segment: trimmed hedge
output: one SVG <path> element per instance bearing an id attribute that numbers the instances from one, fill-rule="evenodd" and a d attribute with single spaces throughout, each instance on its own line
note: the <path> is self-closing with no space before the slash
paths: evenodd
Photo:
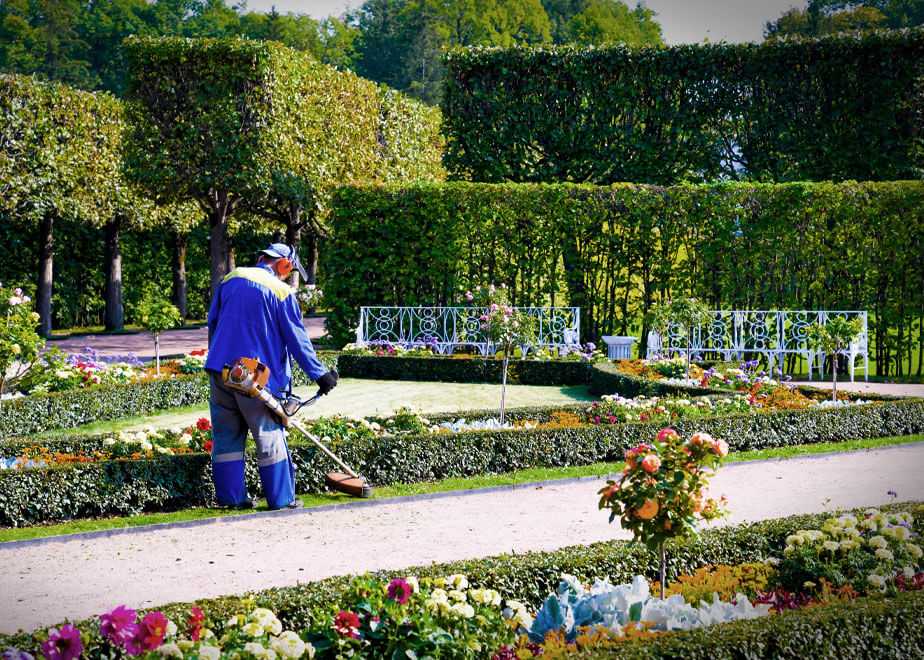
<path id="1" fill-rule="evenodd" d="M 536 609 L 550 592 L 556 590 L 562 573 L 569 573 L 586 582 L 605 576 L 615 583 L 628 583 L 637 573 L 653 578 L 658 575 L 659 557 L 643 545 L 622 540 L 563 548 L 550 552 L 528 552 L 521 554 L 504 554 L 486 558 L 375 572 L 376 576 L 386 580 L 398 576 L 434 577 L 457 573 L 465 574 L 474 588 L 494 588 L 506 598 L 516 598 Z M 708 564 L 735 564 L 761 561 L 782 551 L 787 536 L 801 529 L 820 527 L 830 513 L 794 516 L 704 531 L 699 537 L 685 542 L 668 544 L 668 578 L 673 579 Z M 223 622 L 242 608 L 266 607 L 276 612 L 286 628 L 299 629 L 308 625 L 310 609 L 335 602 L 349 584 L 350 576 L 341 576 L 293 587 L 269 589 L 255 593 L 245 606 L 240 595 L 196 601 L 214 623 L 214 631 L 220 636 Z M 0 645 L 17 647 L 26 650 L 37 646 L 36 640 L 29 634 L 0 636 Z M 911 502 L 880 507 L 889 511 L 910 510 L 916 517 L 915 527 L 919 530 L 924 508 L 918 503 Z M 161 608 L 172 620 L 185 621 L 190 603 L 177 603 Z"/>
<path id="2" fill-rule="evenodd" d="M 483 474 L 502 474 L 533 467 L 562 467 L 622 460 L 625 448 L 653 439 L 663 424 L 647 422 L 618 425 L 470 432 L 343 441 L 335 445 L 336 452 L 374 485 L 412 483 Z M 0 526 L 20 526 L 84 516 L 199 505 L 212 490 L 207 454 L 159 458 L 145 468 L 149 461 L 115 461 L 99 464 L 80 464 L 52 469 L 0 473 Z M 704 431 L 726 440 L 733 451 L 738 451 L 886 436 L 898 436 L 924 432 L 924 400 L 903 400 L 836 409 L 791 411 L 683 420 L 672 425 L 682 433 Z M 324 492 L 324 474 L 337 467 L 313 445 L 300 443 L 296 432 L 291 447 L 298 493 Z M 131 503 L 115 507 L 108 499 L 94 504 L 93 491 L 111 492 L 113 483 L 133 491 Z M 251 492 L 260 492 L 254 457 L 248 456 L 247 479 Z M 184 466 L 181 478 L 171 479 L 171 461 Z"/>
<path id="3" fill-rule="evenodd" d="M 911 29 L 835 35 L 813 40 L 780 40 L 754 44 L 686 44 L 663 48 L 631 48 L 624 45 L 461 49 L 448 54 L 444 104 L 448 167 L 455 177 L 481 181 L 582 181 L 600 183 L 623 181 L 664 184 L 723 178 L 783 181 L 815 180 L 892 180 L 918 177 L 924 164 L 916 110 L 922 102 L 921 76 L 924 57 L 924 29 Z"/>
<path id="4" fill-rule="evenodd" d="M 846 658 L 878 660 L 892 659 L 901 660 L 924 657 L 924 591 L 902 593 L 890 599 L 867 597 L 844 603 L 836 602 L 823 606 L 806 608 L 754 620 L 739 621 L 618 644 L 609 649 L 589 650 L 569 656 L 576 658 L 607 658 L 631 660 L 652 660 L 658 658 L 683 658 L 687 660 L 746 660 L 761 658 L 803 660 L 807 658 Z"/>
<path id="5" fill-rule="evenodd" d="M 172 408 L 207 403 L 209 395 L 208 380 L 203 373 L 169 379 L 132 384 L 104 386 L 53 393 L 32 395 L 0 403 L 0 440 L 12 436 L 22 436 L 75 427 L 88 423 L 150 414 Z M 320 352 L 318 357 L 331 368 L 337 365 L 337 354 Z M 310 382 L 300 368 L 294 367 L 293 382 L 299 386 Z"/>
<path id="6" fill-rule="evenodd" d="M 393 357 L 343 354 L 338 358 L 338 369 L 341 377 L 395 380 L 450 382 L 466 383 L 499 383 L 501 379 L 502 361 L 477 357 Z M 588 363 L 562 360 L 510 360 L 508 370 L 508 383 L 514 384 L 559 386 L 564 385 L 581 385 L 588 382 Z"/>

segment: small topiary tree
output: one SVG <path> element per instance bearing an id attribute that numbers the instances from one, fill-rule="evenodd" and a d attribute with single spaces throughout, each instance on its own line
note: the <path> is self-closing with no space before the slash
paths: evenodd
<path id="1" fill-rule="evenodd" d="M 666 428 L 660 431 L 652 444 L 643 443 L 625 452 L 626 465 L 619 481 L 608 480 L 607 486 L 600 490 L 599 509 L 610 509 L 609 519 L 611 523 L 618 517 L 623 528 L 632 532 L 635 540 L 660 554 L 660 574 L 661 596 L 663 600 L 666 584 L 666 561 L 665 542 L 674 538 L 688 538 L 697 534 L 699 521 L 716 519 L 724 515 L 724 499 L 704 499 L 709 480 L 728 452 L 728 444 L 705 433 L 695 433 L 685 443 L 674 429 Z"/>
<path id="2" fill-rule="evenodd" d="M 509 359 L 519 349 L 523 358 L 530 345 L 534 345 L 536 340 L 536 319 L 526 313 L 517 311 L 509 305 L 505 286 L 496 287 L 492 284 L 486 287 L 480 286 L 473 291 L 466 292 L 466 300 L 485 310 L 479 319 L 486 340 L 492 344 L 503 359 L 502 369 L 500 415 L 500 424 L 505 422 L 506 387 Z"/>
<path id="3" fill-rule="evenodd" d="M 838 316 L 827 319 L 825 324 L 815 323 L 807 329 L 807 340 L 809 347 L 820 351 L 826 356 L 831 358 L 832 366 L 832 400 L 837 402 L 837 356 L 839 352 L 848 348 L 851 342 L 857 338 L 862 330 L 862 321 L 858 318 L 851 320 Z"/>
<path id="4" fill-rule="evenodd" d="M 31 299 L 18 288 L 6 289 L 0 284 L 0 396 L 14 388 L 29 372 L 35 365 L 44 343 L 38 332 L 39 322 L 39 315 L 31 309 Z"/>
<path id="5" fill-rule="evenodd" d="M 691 350 L 693 334 L 697 328 L 709 322 L 713 316 L 708 306 L 692 297 L 679 297 L 656 305 L 651 311 L 651 323 L 665 338 L 671 325 L 677 325 L 685 338 L 686 362 L 685 377 L 689 379 L 689 374 L 691 358 Z"/>
<path id="6" fill-rule="evenodd" d="M 168 301 L 150 293 L 144 297 L 138 309 L 139 321 L 142 326 L 152 333 L 154 339 L 156 374 L 160 377 L 160 355 L 159 340 L 161 332 L 181 325 L 182 317 L 178 308 Z"/>

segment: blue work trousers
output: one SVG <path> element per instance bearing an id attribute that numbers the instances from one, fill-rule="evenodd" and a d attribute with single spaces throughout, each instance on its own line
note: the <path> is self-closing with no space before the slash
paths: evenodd
<path id="1" fill-rule="evenodd" d="M 261 401 L 226 387 L 219 374 L 210 371 L 210 410 L 213 429 L 212 472 L 218 503 L 227 506 L 240 505 L 248 500 L 245 482 L 245 446 L 248 429 L 256 442 L 258 468 L 262 486 L 269 508 L 274 509 L 285 507 L 295 500 L 295 479 L 294 468 L 286 441 L 285 429 L 277 417 Z"/>

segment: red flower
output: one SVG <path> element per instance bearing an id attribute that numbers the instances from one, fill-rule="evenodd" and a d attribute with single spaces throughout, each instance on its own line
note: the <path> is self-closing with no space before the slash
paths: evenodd
<path id="1" fill-rule="evenodd" d="M 346 637 L 359 638 L 360 636 L 359 630 L 360 622 L 358 615 L 350 611 L 341 610 L 334 619 L 333 628 L 339 635 Z"/>
<path id="2" fill-rule="evenodd" d="M 126 644 L 126 650 L 129 655 L 139 655 L 146 651 L 151 651 L 157 649 L 163 642 L 165 636 L 168 621 L 165 615 L 159 611 L 148 612 L 140 622 L 136 636 Z"/>
<path id="3" fill-rule="evenodd" d="M 196 423 L 197 429 L 201 431 L 208 431 L 212 429 L 212 426 L 208 418 L 200 418 Z"/>
<path id="4" fill-rule="evenodd" d="M 204 349 L 199 349 L 191 351 L 190 354 L 192 356 L 203 356 L 207 354 L 207 349 L 202 348 Z"/>
<path id="5" fill-rule="evenodd" d="M 203 448 L 205 452 L 210 453 L 211 453 L 214 444 L 212 440 L 208 440 L 203 444 Z"/>
<path id="6" fill-rule="evenodd" d="M 408 602 L 413 592 L 413 588 L 411 586 L 406 580 L 399 578 L 394 578 L 389 584 L 387 590 L 387 597 L 392 600 L 402 605 Z"/>
<path id="7" fill-rule="evenodd" d="M 191 641 L 199 641 L 203 627 L 204 619 L 204 613 L 201 608 L 195 606 L 190 609 L 190 615 L 188 621 L 188 627 Z"/>

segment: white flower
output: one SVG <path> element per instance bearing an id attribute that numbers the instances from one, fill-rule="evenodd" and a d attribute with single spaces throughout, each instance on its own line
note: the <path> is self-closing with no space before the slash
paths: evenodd
<path id="1" fill-rule="evenodd" d="M 906 551 L 915 559 L 920 559 L 924 553 L 921 548 L 917 545 L 909 543 L 905 547 Z"/>
<path id="2" fill-rule="evenodd" d="M 459 602 L 451 606 L 450 609 L 451 612 L 464 618 L 471 618 L 475 615 L 474 608 L 470 604 L 466 603 Z"/>
<path id="3" fill-rule="evenodd" d="M 183 658 L 184 656 L 183 652 L 176 643 L 166 643 L 157 648 L 157 652 L 162 656 L 166 657 Z"/>
<path id="4" fill-rule="evenodd" d="M 272 649 L 281 656 L 285 658 L 299 658 L 304 655 L 309 645 L 307 645 L 294 631 L 285 631 L 278 636 L 273 638 L 271 642 Z"/>
<path id="5" fill-rule="evenodd" d="M 909 566 L 903 567 L 902 573 L 905 578 L 906 579 L 910 580 L 914 578 L 915 572 L 913 568 Z"/>
<path id="6" fill-rule="evenodd" d="M 450 590 L 448 594 L 449 599 L 454 601 L 461 602 L 465 602 L 467 598 L 465 593 L 461 591 L 457 590 Z"/>
<path id="7" fill-rule="evenodd" d="M 264 635 L 265 631 L 263 626 L 256 622 L 249 622 L 242 627 L 242 632 L 247 635 L 251 637 L 259 637 Z"/>
<path id="8" fill-rule="evenodd" d="M 229 618 L 225 624 L 225 628 L 231 628 L 236 627 L 242 625 L 246 621 L 246 617 L 242 614 L 237 614 Z"/>
<path id="9" fill-rule="evenodd" d="M 871 547 L 876 548 L 888 548 L 888 542 L 886 538 L 882 536 L 877 535 L 869 539 L 868 543 Z"/>
<path id="10" fill-rule="evenodd" d="M 217 647 L 209 645 L 201 645 L 198 650 L 198 656 L 203 660 L 219 660 L 221 655 L 221 649 Z"/>
<path id="11" fill-rule="evenodd" d="M 839 549 L 840 545 L 837 541 L 825 541 L 823 544 L 823 548 L 831 552 L 835 552 Z"/>
<path id="12" fill-rule="evenodd" d="M 454 587 L 459 590 L 463 590 L 468 588 L 469 583 L 465 575 L 461 574 L 453 574 L 446 577 L 446 582 Z"/>
<path id="13" fill-rule="evenodd" d="M 884 548 L 880 548 L 875 551 L 875 555 L 878 559 L 888 561 L 893 561 L 894 557 L 893 553 L 889 550 Z"/>
<path id="14" fill-rule="evenodd" d="M 414 593 L 418 593 L 420 588 L 419 586 L 419 582 L 416 576 L 411 576 L 406 578 L 406 581 L 410 587 L 411 586 Z"/>
<path id="15" fill-rule="evenodd" d="M 868 583 L 875 588 L 877 588 L 884 591 L 886 587 L 886 578 L 879 575 L 872 574 L 867 577 Z"/>
<path id="16" fill-rule="evenodd" d="M 260 659 L 267 658 L 267 652 L 269 651 L 275 658 L 276 652 L 267 649 L 261 644 L 257 642 L 249 642 L 244 645 L 244 652 Z"/>
<path id="17" fill-rule="evenodd" d="M 178 441 L 182 446 L 188 446 L 192 440 L 192 436 L 188 433 L 183 433 L 179 436 Z"/>
<path id="18" fill-rule="evenodd" d="M 177 633 L 177 625 L 173 621 L 168 619 L 165 631 L 165 636 L 169 638 L 175 636 Z"/>

